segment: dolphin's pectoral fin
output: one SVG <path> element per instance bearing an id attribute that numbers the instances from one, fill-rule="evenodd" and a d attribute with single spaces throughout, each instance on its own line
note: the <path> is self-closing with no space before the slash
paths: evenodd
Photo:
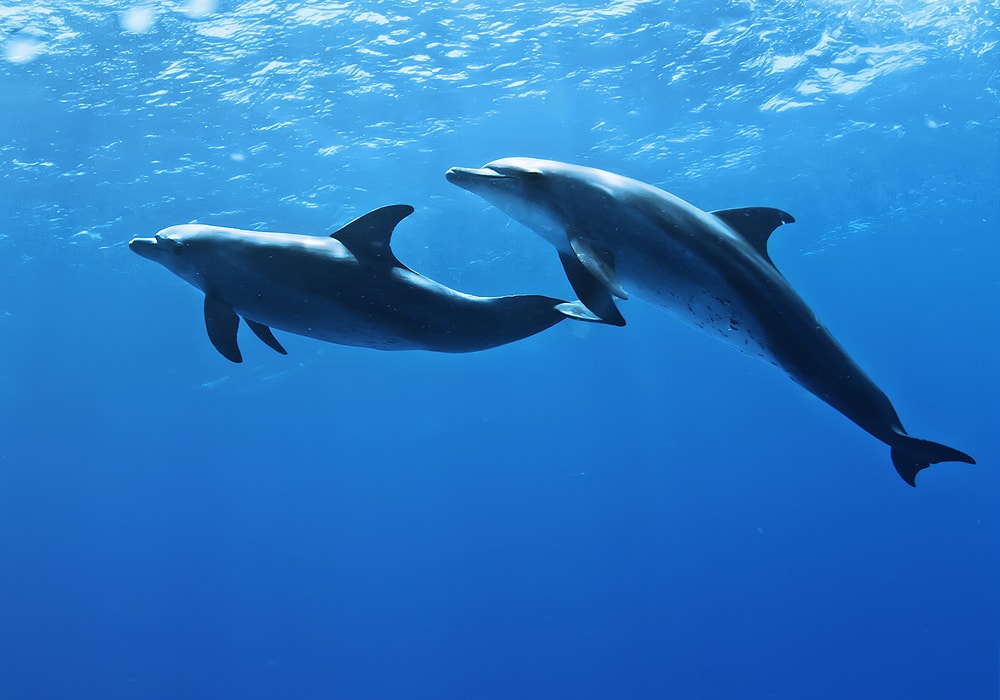
<path id="1" fill-rule="evenodd" d="M 244 320 L 256 336 L 267 345 L 277 352 L 283 355 L 287 355 L 287 352 L 280 343 L 274 336 L 270 328 L 263 324 L 244 318 Z"/>
<path id="2" fill-rule="evenodd" d="M 581 264 L 595 277 L 615 296 L 623 300 L 627 300 L 628 296 L 617 279 L 614 267 L 614 258 L 610 252 L 597 249 L 589 242 L 582 238 L 570 236 L 569 241 L 572 249 Z"/>
<path id="3" fill-rule="evenodd" d="M 395 226 L 414 211 L 414 207 L 407 205 L 390 205 L 371 211 L 352 221 L 329 236 L 340 241 L 359 259 L 381 259 L 392 265 L 401 265 L 391 251 L 390 241 Z"/>
<path id="4" fill-rule="evenodd" d="M 617 308 L 613 297 L 604 282 L 593 275 L 582 263 L 576 255 L 560 251 L 559 256 L 568 279 L 571 285 L 581 302 L 605 323 L 617 326 L 623 326 L 627 323 Z"/>
<path id="5" fill-rule="evenodd" d="M 556 304 L 555 309 L 567 317 L 574 319 L 588 322 L 607 323 L 606 321 L 595 314 L 580 301 L 567 301 Z"/>
<path id="6" fill-rule="evenodd" d="M 915 478 L 918 472 L 932 464 L 943 462 L 961 462 L 969 464 L 975 464 L 975 460 L 970 456 L 960 451 L 941 444 L 915 438 L 905 435 L 900 435 L 896 444 L 891 446 L 891 459 L 896 470 L 906 483 L 915 487 Z"/>
<path id="7" fill-rule="evenodd" d="M 209 293 L 205 295 L 204 312 L 206 326 L 210 340 L 215 348 L 227 359 L 235 363 L 242 363 L 242 356 L 237 343 L 237 333 L 239 322 L 239 317 L 227 303 L 219 296 Z"/>
<path id="8" fill-rule="evenodd" d="M 773 231 L 783 224 L 795 222 L 794 218 L 786 212 L 777 209 L 762 207 L 749 207 L 716 211 L 711 213 L 739 234 L 773 265 L 767 251 L 767 242 Z"/>

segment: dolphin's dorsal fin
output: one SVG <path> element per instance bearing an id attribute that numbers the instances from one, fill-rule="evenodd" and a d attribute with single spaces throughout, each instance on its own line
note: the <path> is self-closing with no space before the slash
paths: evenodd
<path id="1" fill-rule="evenodd" d="M 608 251 L 600 250 L 583 237 L 575 236 L 571 232 L 569 236 L 569 243 L 578 260 L 588 272 L 599 280 L 610 293 L 622 300 L 627 300 L 628 296 L 619 282 L 615 271 L 613 255 Z"/>
<path id="2" fill-rule="evenodd" d="M 390 240 L 395 226 L 415 210 L 412 206 L 399 204 L 387 206 L 371 211 L 352 221 L 339 230 L 330 235 L 345 245 L 357 258 L 366 260 L 381 259 L 395 265 L 399 264 L 390 249 Z"/>
<path id="3" fill-rule="evenodd" d="M 767 251 L 767 242 L 772 232 L 784 223 L 794 223 L 794 218 L 786 212 L 777 209 L 764 207 L 749 207 L 715 211 L 711 213 L 721 220 L 740 235 L 749 243 L 773 266 Z"/>

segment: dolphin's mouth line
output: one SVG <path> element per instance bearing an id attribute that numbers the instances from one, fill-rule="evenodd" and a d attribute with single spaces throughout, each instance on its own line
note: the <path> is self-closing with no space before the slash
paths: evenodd
<path id="1" fill-rule="evenodd" d="M 477 168 L 451 167 L 446 173 L 446 178 L 452 183 L 474 179 L 484 178 L 493 179 L 505 179 L 508 177 L 500 172 L 489 167 Z"/>
<path id="2" fill-rule="evenodd" d="M 143 257 L 155 260 L 163 250 L 157 238 L 148 238 L 136 237 L 129 241 L 128 246 L 131 251 Z"/>
<path id="3" fill-rule="evenodd" d="M 153 250 L 160 247 L 158 239 L 154 238 L 135 237 L 129 241 L 128 245 L 129 249 L 140 254 Z"/>

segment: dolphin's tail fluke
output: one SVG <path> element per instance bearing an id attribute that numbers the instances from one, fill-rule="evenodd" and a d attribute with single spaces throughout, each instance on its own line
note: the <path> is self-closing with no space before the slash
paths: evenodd
<path id="1" fill-rule="evenodd" d="M 896 442 L 891 448 L 891 459 L 896 470 L 906 483 L 915 487 L 915 479 L 918 472 L 932 464 L 943 462 L 961 462 L 969 464 L 975 464 L 975 460 L 970 456 L 958 450 L 936 443 L 911 437 L 907 435 L 898 435 Z"/>

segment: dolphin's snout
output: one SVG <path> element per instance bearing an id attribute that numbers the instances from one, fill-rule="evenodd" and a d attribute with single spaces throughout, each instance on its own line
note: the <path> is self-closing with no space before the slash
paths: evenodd
<path id="1" fill-rule="evenodd" d="M 131 250 L 137 252 L 146 248 L 157 245 L 157 239 L 153 238 L 146 238 L 136 237 L 129 241 L 128 245 Z"/>
<path id="2" fill-rule="evenodd" d="M 446 178 L 454 184 L 460 184 L 481 178 L 500 179 L 504 179 L 504 175 L 490 168 L 475 168 L 451 167 L 446 173 Z"/>
<path id="3" fill-rule="evenodd" d="M 129 241 L 128 246 L 133 252 L 150 259 L 155 255 L 158 244 L 157 238 L 141 238 L 137 237 Z"/>
<path id="4" fill-rule="evenodd" d="M 509 179 L 503 174 L 489 167 L 479 168 L 452 167 L 446 173 L 446 179 L 453 184 L 471 192 L 479 194 L 495 188 L 499 185 L 508 183 Z"/>

